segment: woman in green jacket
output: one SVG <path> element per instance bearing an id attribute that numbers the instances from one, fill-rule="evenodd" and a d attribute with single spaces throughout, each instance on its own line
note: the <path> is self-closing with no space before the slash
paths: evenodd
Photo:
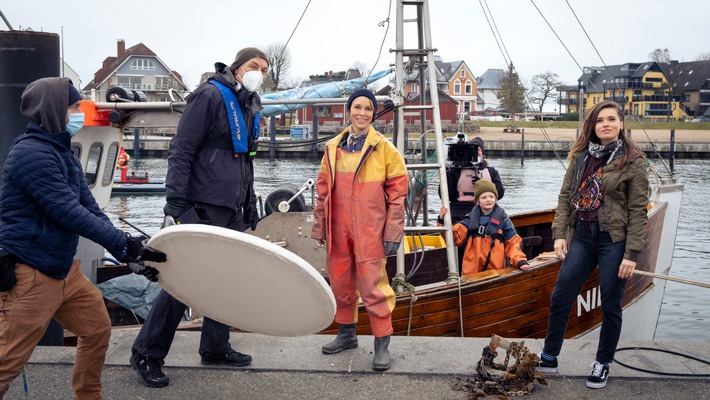
<path id="1" fill-rule="evenodd" d="M 552 228 L 555 236 L 554 250 L 558 258 L 563 261 L 552 295 L 547 333 L 538 368 L 541 372 L 557 373 L 557 358 L 561 349 L 572 305 L 591 272 L 598 266 L 603 318 L 596 357 L 586 384 L 589 388 L 603 388 L 606 384 L 609 370 L 620 335 L 622 323 L 622 296 L 626 279 L 632 276 L 639 253 L 642 249 L 647 218 L 648 190 L 649 186 L 645 155 L 624 133 L 624 117 L 617 103 L 603 100 L 592 108 L 584 122 L 582 133 L 568 155 L 569 164 L 558 199 L 558 205 Z"/>

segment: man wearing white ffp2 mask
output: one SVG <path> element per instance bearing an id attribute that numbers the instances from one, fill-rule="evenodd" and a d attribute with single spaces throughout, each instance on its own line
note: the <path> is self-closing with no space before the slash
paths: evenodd
<path id="1" fill-rule="evenodd" d="M 241 84 L 243 88 L 251 92 L 255 92 L 261 85 L 268 71 L 269 65 L 268 61 L 263 53 L 259 50 L 255 48 L 245 48 L 238 53 L 234 62 L 230 67 L 234 73 L 235 80 Z"/>
<path id="2" fill-rule="evenodd" d="M 248 228 L 255 230 L 259 219 L 253 186 L 254 176 L 252 159 L 256 154 L 260 129 L 260 112 L 263 108 L 257 90 L 270 66 L 265 54 L 257 48 L 240 49 L 232 65 L 216 62 L 214 76 L 200 86 L 189 96 L 175 135 L 170 144 L 166 185 L 165 226 L 175 222 L 188 223 L 188 219 L 181 217 L 199 209 L 206 218 L 199 222 L 243 232 Z M 152 304 L 152 308 L 134 342 L 130 361 L 144 385 L 151 387 L 163 387 L 169 384 L 169 378 L 162 372 L 163 360 L 167 355 L 186 306 L 162 289 Z M 229 341 L 229 326 L 204 316 L 199 351 L 202 364 L 218 364 L 244 368 L 253 361 L 250 355 L 237 352 Z M 194 265 L 195 274 L 199 273 L 201 265 Z"/>

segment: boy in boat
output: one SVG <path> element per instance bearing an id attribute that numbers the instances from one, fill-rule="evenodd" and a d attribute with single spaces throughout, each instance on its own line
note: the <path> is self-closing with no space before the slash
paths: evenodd
<path id="1" fill-rule="evenodd" d="M 497 203 L 498 193 L 495 185 L 491 182 L 483 180 L 478 180 L 475 185 L 475 201 L 477 205 L 459 222 L 453 226 L 454 245 L 458 246 L 466 244 L 462 266 L 462 275 L 467 275 L 491 269 L 503 269 L 506 265 L 506 258 L 510 260 L 510 264 L 526 271 L 529 267 L 527 259 L 521 248 L 522 239 L 516 232 L 513 224 L 504 211 Z M 438 223 L 443 224 L 443 218 L 449 210 L 445 207 L 441 207 Z"/>

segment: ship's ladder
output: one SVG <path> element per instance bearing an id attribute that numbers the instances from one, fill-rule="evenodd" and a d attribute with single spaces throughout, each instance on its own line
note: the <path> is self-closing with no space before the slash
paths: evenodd
<path id="1" fill-rule="evenodd" d="M 439 176 L 441 203 L 449 205 L 444 148 L 437 84 L 437 68 L 435 64 L 434 54 L 436 50 L 432 45 L 428 0 L 398 0 L 396 16 L 396 48 L 389 51 L 396 53 L 395 72 L 395 86 L 391 94 L 396 104 L 400 104 L 396 111 L 395 122 L 396 133 L 395 144 L 402 155 L 408 154 L 408 141 L 405 135 L 405 115 L 419 115 L 421 131 L 421 163 L 412 163 L 413 159 L 408 159 L 407 167 L 409 171 L 438 171 Z M 404 228 L 405 235 L 416 235 L 436 233 L 445 235 L 448 268 L 447 283 L 455 283 L 459 281 L 456 249 L 454 245 L 450 212 L 446 214 L 443 226 L 429 226 L 427 214 L 426 189 L 424 187 L 422 222 L 420 226 L 416 218 Z M 405 74 L 412 74 L 417 67 L 419 73 L 419 105 L 409 105 L 404 102 Z M 434 133 L 435 149 L 435 160 L 427 160 L 426 138 L 430 132 L 427 128 L 427 115 L 431 116 L 431 129 Z M 400 246 L 397 256 L 397 271 L 394 281 L 405 281 L 404 246 Z M 405 24 L 416 24 L 416 47 L 405 47 Z M 405 6 L 410 13 L 414 9 L 416 17 L 405 19 Z M 398 285 L 398 291 L 404 290 L 404 285 Z"/>

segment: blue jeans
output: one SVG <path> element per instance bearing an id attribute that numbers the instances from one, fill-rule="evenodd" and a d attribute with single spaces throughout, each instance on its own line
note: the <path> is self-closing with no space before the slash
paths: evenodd
<path id="1" fill-rule="evenodd" d="M 612 363 L 621 332 L 622 320 L 622 296 L 626 279 L 618 278 L 619 267 L 625 253 L 625 240 L 614 243 L 608 233 L 600 231 L 598 221 L 577 221 L 576 231 L 560 270 L 551 298 L 548 328 L 543 351 L 548 355 L 558 356 L 562 346 L 572 305 L 589 275 L 598 265 L 601 297 L 602 323 L 596 357 L 596 361 L 603 363 Z"/>

